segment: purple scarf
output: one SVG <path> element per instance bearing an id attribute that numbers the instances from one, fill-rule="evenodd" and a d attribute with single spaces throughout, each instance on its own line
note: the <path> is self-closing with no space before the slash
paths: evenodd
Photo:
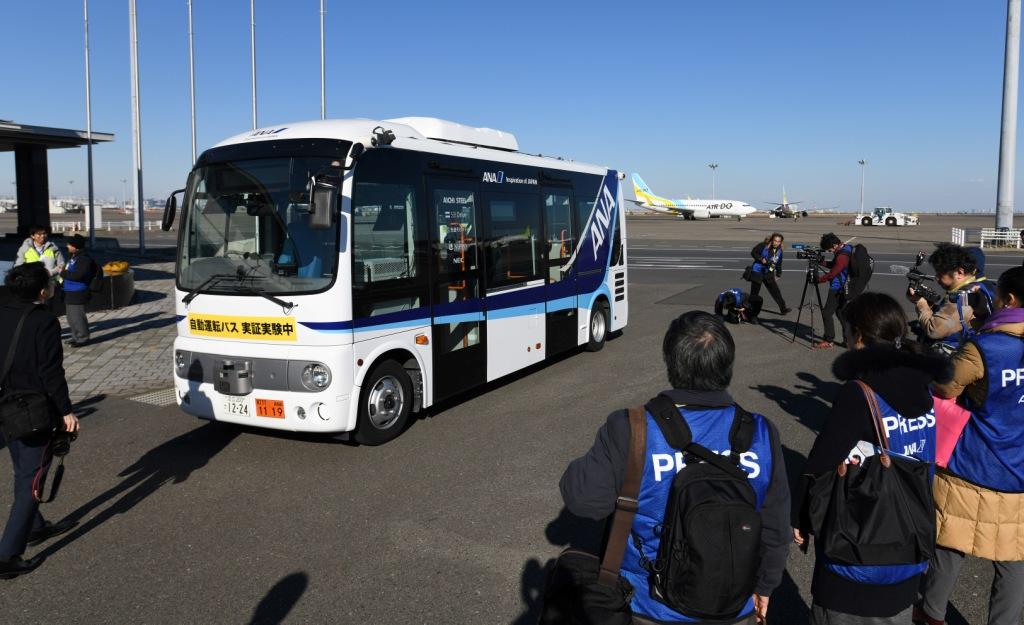
<path id="1" fill-rule="evenodd" d="M 1024 308 L 1019 307 L 1015 308 L 1005 308 L 999 309 L 989 316 L 987 320 L 980 329 L 982 331 L 987 331 L 1001 325 L 1016 323 L 1024 323 Z"/>

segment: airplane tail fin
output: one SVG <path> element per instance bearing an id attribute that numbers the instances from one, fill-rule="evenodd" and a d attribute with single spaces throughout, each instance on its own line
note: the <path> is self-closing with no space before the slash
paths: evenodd
<path id="1" fill-rule="evenodd" d="M 653 193 L 640 176 L 636 172 L 632 176 L 634 191 L 638 195 L 642 193 L 650 195 L 653 195 Z"/>

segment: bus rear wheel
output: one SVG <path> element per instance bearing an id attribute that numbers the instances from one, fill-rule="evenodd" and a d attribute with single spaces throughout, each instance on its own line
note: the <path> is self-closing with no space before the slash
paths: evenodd
<path id="1" fill-rule="evenodd" d="M 358 443 L 371 446 L 383 444 L 397 437 L 404 429 L 408 422 L 413 401 L 412 381 L 402 365 L 392 360 L 385 360 L 374 367 L 365 380 L 360 395 L 357 427 L 355 437 Z"/>
<path id="2" fill-rule="evenodd" d="M 609 319 L 608 304 L 604 300 L 600 300 L 595 303 L 591 310 L 591 315 L 588 332 L 588 342 L 586 347 L 587 351 L 596 352 L 601 350 L 605 343 L 607 336 L 609 324 Z"/>

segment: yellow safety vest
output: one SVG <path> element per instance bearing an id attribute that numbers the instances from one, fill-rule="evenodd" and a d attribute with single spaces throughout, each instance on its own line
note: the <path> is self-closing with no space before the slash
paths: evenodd
<path id="1" fill-rule="evenodd" d="M 40 256 L 34 245 L 30 245 L 28 250 L 24 254 L 26 263 L 42 262 L 42 258 L 45 257 L 55 258 L 55 248 L 51 247 L 47 247 Z M 59 274 L 52 277 L 52 280 L 58 284 L 63 284 L 63 279 Z"/>

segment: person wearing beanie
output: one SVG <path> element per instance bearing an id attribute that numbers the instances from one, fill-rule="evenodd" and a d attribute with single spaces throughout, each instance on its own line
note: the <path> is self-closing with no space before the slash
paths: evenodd
<path id="1" fill-rule="evenodd" d="M 81 347 L 89 341 L 89 328 L 86 307 L 91 295 L 90 286 L 98 271 L 97 263 L 86 253 L 86 238 L 76 233 L 66 241 L 70 259 L 61 274 L 64 280 L 63 285 L 66 309 L 66 315 L 71 331 L 70 347 Z"/>

